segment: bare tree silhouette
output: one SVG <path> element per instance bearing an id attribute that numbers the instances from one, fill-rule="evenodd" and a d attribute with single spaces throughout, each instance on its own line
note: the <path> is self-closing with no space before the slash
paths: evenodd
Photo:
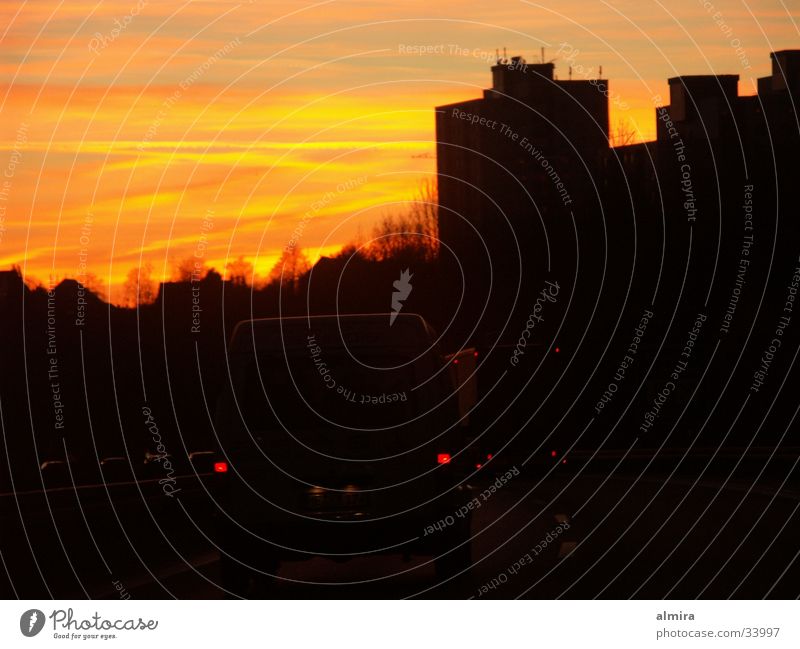
<path id="1" fill-rule="evenodd" d="M 252 284 L 254 273 L 254 268 L 252 264 L 244 258 L 245 257 L 241 255 L 233 261 L 226 264 L 226 279 L 236 286 L 243 286 Z"/>
<path id="2" fill-rule="evenodd" d="M 268 282 L 278 284 L 283 283 L 283 286 L 296 291 L 300 278 L 311 270 L 311 264 L 308 258 L 299 246 L 292 246 L 285 249 L 279 259 L 271 270 L 268 278 Z"/>
<path id="3" fill-rule="evenodd" d="M 414 196 L 407 204 L 405 211 L 395 214 L 389 214 L 374 227 L 372 239 L 367 246 L 366 255 L 375 261 L 383 261 L 393 258 L 413 256 L 425 261 L 430 261 L 436 258 L 439 252 L 438 225 L 438 194 L 435 181 L 427 179 L 420 183 Z"/>
<path id="4" fill-rule="evenodd" d="M 124 304 L 132 309 L 138 305 L 150 304 L 154 302 L 157 296 L 157 283 L 152 277 L 153 267 L 149 262 L 143 266 L 138 268 L 134 267 L 129 270 L 126 281 L 123 286 L 123 294 Z"/>
<path id="5" fill-rule="evenodd" d="M 193 256 L 190 256 L 178 262 L 177 262 L 173 270 L 173 277 L 175 281 L 200 281 L 206 276 L 210 269 L 206 265 L 204 261 Z"/>
<path id="6" fill-rule="evenodd" d="M 610 136 L 610 143 L 612 147 L 617 147 L 635 143 L 637 138 L 637 130 L 631 120 L 622 116 L 616 120 L 615 125 Z"/>

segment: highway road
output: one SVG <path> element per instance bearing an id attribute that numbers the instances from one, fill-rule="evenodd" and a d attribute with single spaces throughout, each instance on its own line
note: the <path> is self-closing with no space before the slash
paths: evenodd
<path id="1" fill-rule="evenodd" d="M 477 598 L 481 599 L 536 598 L 756 598 L 767 597 L 796 598 L 800 593 L 800 546 L 797 542 L 799 494 L 796 473 L 772 471 L 769 480 L 754 474 L 690 476 L 589 473 L 583 468 L 562 468 L 549 473 L 533 471 L 512 480 L 477 508 L 472 522 L 473 568 L 469 573 L 446 582 L 437 581 L 430 558 L 405 559 L 401 556 L 360 557 L 343 563 L 319 558 L 281 564 L 275 581 L 257 594 L 269 598 Z M 160 509 L 150 506 L 118 520 L 105 511 L 105 527 L 86 533 L 97 511 L 85 516 L 66 508 L 73 529 L 60 525 L 62 541 L 28 526 L 38 562 L 24 561 L 25 530 L 14 530 L 16 558 L 7 541 L 12 529 L 6 525 L 3 558 L 12 579 L 9 596 L 79 598 L 225 598 L 220 585 L 218 556 L 213 546 L 203 493 L 190 504 L 162 498 Z M 471 484 L 477 496 L 493 479 L 489 473 Z"/>

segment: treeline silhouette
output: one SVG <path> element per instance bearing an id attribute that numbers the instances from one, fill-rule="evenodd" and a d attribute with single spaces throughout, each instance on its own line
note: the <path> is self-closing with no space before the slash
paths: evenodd
<path id="1" fill-rule="evenodd" d="M 435 324 L 439 319 L 435 207 L 435 189 L 428 184 L 424 204 L 413 202 L 407 212 L 387 215 L 376 227 L 371 242 L 345 245 L 339 254 L 321 259 L 311 268 L 299 247 L 288 247 L 266 281 L 255 282 L 251 266 L 241 258 L 226 269 L 227 280 L 213 267 L 193 276 L 190 263 L 178 265 L 175 281 L 154 283 L 149 268 L 132 268 L 125 286 L 125 306 L 112 305 L 74 279 L 66 279 L 51 289 L 26 283 L 18 268 L 0 273 L 3 316 L 0 322 L 1 351 L 0 396 L 5 454 L 10 463 L 0 465 L 1 490 L 42 488 L 41 464 L 49 460 L 68 460 L 76 483 L 101 482 L 101 460 L 112 457 L 125 458 L 130 462 L 129 476 L 147 475 L 146 461 L 167 453 L 177 471 L 189 471 L 189 453 L 219 448 L 213 426 L 216 397 L 227 378 L 226 346 L 235 324 L 243 319 L 307 314 L 390 312 L 393 283 L 404 269 L 412 269 L 414 290 L 406 308 L 423 314 Z"/>

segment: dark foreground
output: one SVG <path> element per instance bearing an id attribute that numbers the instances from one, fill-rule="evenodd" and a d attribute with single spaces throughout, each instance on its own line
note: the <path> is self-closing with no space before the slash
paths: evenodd
<path id="1" fill-rule="evenodd" d="M 474 565 L 470 573 L 443 583 L 436 578 L 431 560 L 424 557 L 405 562 L 401 555 L 360 557 L 343 563 L 319 558 L 282 564 L 276 581 L 259 591 L 259 596 L 278 598 L 698 598 L 796 598 L 800 593 L 800 565 L 796 531 L 800 495 L 795 453 L 754 454 L 751 448 L 742 461 L 737 455 L 679 462 L 682 452 L 649 465 L 650 459 L 615 456 L 589 462 L 577 456 L 568 465 L 530 466 L 477 506 L 472 524 Z M 2 596 L 26 598 L 222 598 L 218 559 L 214 544 L 214 511 L 209 476 L 184 478 L 181 491 L 168 498 L 157 482 L 104 487 L 2 497 Z M 476 498 L 495 480 L 493 473 L 483 473 L 469 483 Z"/>

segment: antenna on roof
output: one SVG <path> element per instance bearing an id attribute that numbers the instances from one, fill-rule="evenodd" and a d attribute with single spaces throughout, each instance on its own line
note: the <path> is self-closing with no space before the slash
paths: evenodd
<path id="1" fill-rule="evenodd" d="M 544 63 L 545 61 L 545 56 L 544 51 L 545 53 L 545 48 L 543 47 L 541 47 L 541 63 Z"/>
<path id="2" fill-rule="evenodd" d="M 569 66 L 569 79 L 571 82 L 572 78 L 572 66 Z"/>
<path id="3" fill-rule="evenodd" d="M 499 54 L 499 49 L 496 48 L 496 63 L 498 63 L 499 64 L 501 60 Z"/>
<path id="4" fill-rule="evenodd" d="M 602 66 L 601 64 L 599 67 L 599 78 L 602 79 L 602 75 L 603 71 Z"/>
<path id="5" fill-rule="evenodd" d="M 507 60 L 507 56 L 506 47 L 504 47 L 503 50 L 504 54 L 503 55 L 503 59 L 505 63 Z"/>

